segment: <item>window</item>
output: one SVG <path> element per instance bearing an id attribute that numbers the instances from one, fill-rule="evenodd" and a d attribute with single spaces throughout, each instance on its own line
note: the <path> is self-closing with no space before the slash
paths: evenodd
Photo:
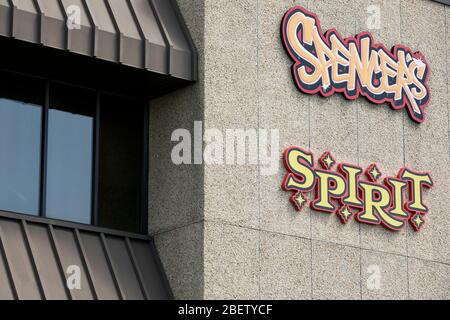
<path id="1" fill-rule="evenodd" d="M 133 232 L 145 231 L 146 200 L 147 116 L 145 102 L 50 81 L 6 73 L 0 73 L 0 210 L 116 229 Z"/>
<path id="2" fill-rule="evenodd" d="M 10 79 L 0 78 L 0 206 L 1 210 L 17 212 L 32 215 L 39 215 L 41 143 L 41 134 L 42 114 L 44 102 L 43 95 L 45 86 L 40 82 L 29 79 L 21 79 L 16 76 L 10 76 Z"/>
<path id="3" fill-rule="evenodd" d="M 142 184 L 145 173 L 146 160 L 143 164 L 142 146 L 145 142 L 142 126 L 143 118 L 142 109 L 137 106 L 134 101 L 112 96 L 103 95 L 101 99 L 100 118 L 100 168 L 99 172 L 100 178 L 98 209 L 99 213 L 98 218 L 99 224 L 115 229 L 124 227 L 128 230 L 136 229 L 145 222 L 135 218 L 130 212 L 146 211 L 145 205 L 139 200 L 147 196 L 140 194 L 146 191 L 146 187 Z"/>

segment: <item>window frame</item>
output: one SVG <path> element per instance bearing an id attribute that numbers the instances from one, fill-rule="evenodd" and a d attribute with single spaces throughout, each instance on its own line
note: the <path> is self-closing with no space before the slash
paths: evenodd
<path id="1" fill-rule="evenodd" d="M 37 215 L 29 215 L 21 213 L 11 212 L 10 213 L 31 218 L 41 218 L 47 221 L 52 221 L 59 222 L 70 225 L 88 226 L 95 228 L 133 234 L 139 234 L 144 235 L 148 234 L 148 194 L 149 172 L 149 112 L 150 104 L 148 100 L 141 98 L 131 97 L 127 95 L 112 92 L 88 87 L 72 83 L 66 81 L 56 80 L 45 77 L 13 71 L 8 69 L 0 69 L 0 75 L 5 75 L 12 74 L 26 78 L 32 78 L 43 82 L 45 92 L 43 92 L 44 102 L 42 108 L 40 146 L 41 154 L 40 153 L 39 196 L 39 209 Z M 86 224 L 46 217 L 46 211 L 48 150 L 50 97 L 51 88 L 52 84 L 62 85 L 73 88 L 88 91 L 95 94 L 95 111 L 93 132 L 92 169 L 91 175 L 92 179 L 91 192 L 91 224 Z M 116 230 L 98 225 L 98 218 L 100 175 L 100 143 L 101 95 L 114 96 L 134 101 L 138 104 L 142 105 L 143 111 L 142 132 L 143 136 L 141 149 L 141 176 L 139 190 L 138 228 L 138 232 L 132 232 L 121 230 Z M 0 212 L 7 212 L 1 208 Z"/>

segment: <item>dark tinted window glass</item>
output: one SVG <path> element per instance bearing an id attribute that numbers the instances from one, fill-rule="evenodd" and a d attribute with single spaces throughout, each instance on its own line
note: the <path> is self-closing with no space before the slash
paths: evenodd
<path id="1" fill-rule="evenodd" d="M 33 215 L 38 215 L 39 210 L 41 139 L 41 125 L 43 98 L 45 94 L 45 84 L 42 82 L 10 74 L 0 74 L 0 210 Z"/>
<path id="2" fill-rule="evenodd" d="M 50 108 L 48 118 L 47 190 L 46 195 L 46 217 L 88 224 L 91 223 L 92 193 L 93 151 L 93 142 L 95 107 L 96 98 L 94 93 L 52 84 L 50 92 Z"/>
<path id="3" fill-rule="evenodd" d="M 138 102 L 110 96 L 103 96 L 101 101 L 100 132 L 100 174 L 99 197 L 99 214 L 98 219 L 99 225 L 110 228 L 134 232 L 140 232 L 140 220 L 142 180 L 143 176 L 142 167 L 143 151 L 144 105 Z"/>

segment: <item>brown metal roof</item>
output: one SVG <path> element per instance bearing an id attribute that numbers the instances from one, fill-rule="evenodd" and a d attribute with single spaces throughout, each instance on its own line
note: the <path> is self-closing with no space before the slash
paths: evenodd
<path id="1" fill-rule="evenodd" d="M 132 299 L 131 300 L 171 299 L 172 297 L 153 242 L 147 237 L 61 222 L 0 212 L 0 300 L 9 300 L 13 299 L 28 300 L 52 299 L 61 300 L 71 299 L 78 300 L 89 300 L 93 299 L 110 300 Z M 70 290 L 66 284 L 72 273 L 70 266 L 79 266 L 81 273 L 81 288 Z"/>
<path id="2" fill-rule="evenodd" d="M 172 0 L 0 0 L 0 35 L 59 49 L 94 57 L 190 81 L 196 80 L 197 57 L 195 49 L 176 2 Z M 73 14 L 78 9 L 80 14 L 81 22 L 78 28 L 72 28 L 73 24 L 67 21 L 73 21 Z"/>

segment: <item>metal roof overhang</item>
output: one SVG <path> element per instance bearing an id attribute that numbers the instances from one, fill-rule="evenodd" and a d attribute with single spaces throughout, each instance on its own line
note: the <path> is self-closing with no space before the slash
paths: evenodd
<path id="1" fill-rule="evenodd" d="M 0 212 L 0 300 L 153 300 L 164 300 L 173 298 L 155 247 L 151 238 L 127 233 L 34 217 L 25 216 L 11 213 Z M 80 285 L 78 288 L 75 276 L 80 275 Z M 69 284 L 75 286 L 70 289 Z"/>
<path id="2" fill-rule="evenodd" d="M 52 48 L 60 52 L 64 51 L 87 57 L 93 57 L 97 60 L 110 62 L 133 69 L 146 71 L 157 79 L 154 83 L 158 84 L 160 79 L 166 82 L 171 81 L 179 87 L 197 80 L 197 54 L 191 38 L 175 0 L 0 0 L 0 36 L 40 45 L 35 47 Z M 23 60 L 34 60 L 36 54 L 27 48 L 28 55 L 24 55 Z M 78 12 L 80 19 L 78 25 L 74 15 Z M 10 54 L 13 59 L 17 54 Z"/>
<path id="3" fill-rule="evenodd" d="M 433 1 L 437 2 L 450 6 L 450 0 L 435 0 Z"/>

